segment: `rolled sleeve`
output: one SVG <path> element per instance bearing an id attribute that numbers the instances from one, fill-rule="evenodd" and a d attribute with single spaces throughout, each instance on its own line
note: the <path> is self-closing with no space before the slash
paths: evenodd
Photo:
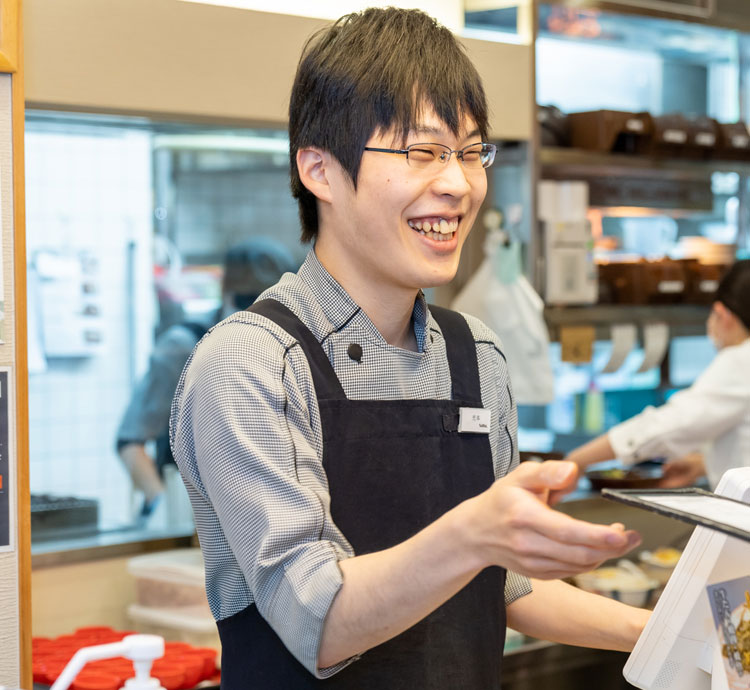
<path id="1" fill-rule="evenodd" d="M 522 597 L 532 592 L 532 586 L 529 578 L 511 571 L 507 571 L 504 593 L 504 598 L 506 607 Z"/>
<path id="2" fill-rule="evenodd" d="M 268 330 L 244 323 L 231 323 L 219 328 L 200 345 L 185 375 L 180 415 L 189 417 L 189 437 L 192 442 L 198 479 L 196 486 L 215 513 L 228 546 L 245 581 L 249 606 L 252 602 L 294 656 L 314 675 L 325 678 L 344 667 L 347 662 L 318 672 L 317 663 L 318 649 L 327 612 L 343 581 L 337 561 L 353 555 L 351 547 L 331 521 L 327 483 L 321 461 L 321 449 L 316 447 L 316 428 L 320 425 L 314 393 L 299 386 L 297 373 L 308 364 L 283 339 L 283 333 L 269 335 Z M 214 614 L 219 620 L 244 607 L 224 593 L 214 598 Z M 219 584 L 226 575 L 207 571 L 207 586 L 211 604 L 212 576 Z M 186 442 L 176 433 L 174 445 Z"/>

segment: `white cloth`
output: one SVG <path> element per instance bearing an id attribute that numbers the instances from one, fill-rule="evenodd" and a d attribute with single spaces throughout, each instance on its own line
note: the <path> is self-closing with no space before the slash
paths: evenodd
<path id="1" fill-rule="evenodd" d="M 714 488 L 725 471 L 733 467 L 750 466 L 750 338 L 739 345 L 726 347 L 720 350 L 712 362 L 688 389 L 675 393 L 665 404 L 657 408 L 648 407 L 641 413 L 611 429 L 607 434 L 617 457 L 625 463 L 633 463 L 652 457 L 676 458 L 697 451 L 703 451 L 710 486 Z"/>

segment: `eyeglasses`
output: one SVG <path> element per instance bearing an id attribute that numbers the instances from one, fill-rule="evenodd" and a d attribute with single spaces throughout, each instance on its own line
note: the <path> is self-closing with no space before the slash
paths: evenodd
<path id="1" fill-rule="evenodd" d="M 389 153 L 405 155 L 408 164 L 412 167 L 422 169 L 447 165 L 453 153 L 466 169 L 478 169 L 490 167 L 494 161 L 498 146 L 488 143 L 479 143 L 470 145 L 458 150 L 453 150 L 443 144 L 433 143 L 418 143 L 411 145 L 404 149 L 397 149 L 365 147 L 365 151 Z"/>

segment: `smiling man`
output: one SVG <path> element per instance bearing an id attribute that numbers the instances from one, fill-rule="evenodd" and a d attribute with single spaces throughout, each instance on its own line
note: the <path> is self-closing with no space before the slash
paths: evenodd
<path id="1" fill-rule="evenodd" d="M 290 100 L 291 191 L 299 201 L 303 240 L 315 243 L 298 274 L 287 274 L 249 309 L 220 323 L 198 345 L 178 387 L 172 411 L 172 447 L 190 494 L 206 566 L 207 593 L 222 639 L 222 686 L 226 688 L 499 689 L 505 624 L 534 636 L 625 651 L 633 646 L 649 613 L 578 591 L 554 579 L 587 570 L 634 547 L 639 537 L 618 525 L 605 526 L 576 521 L 549 508 L 548 498 L 576 483 L 573 463 L 518 464 L 516 412 L 500 341 L 481 321 L 426 304 L 422 289 L 451 281 L 487 188 L 486 170 L 497 151 L 487 140 L 488 119 L 484 93 L 477 73 L 451 33 L 420 11 L 388 8 L 348 15 L 311 39 L 300 61 Z"/>

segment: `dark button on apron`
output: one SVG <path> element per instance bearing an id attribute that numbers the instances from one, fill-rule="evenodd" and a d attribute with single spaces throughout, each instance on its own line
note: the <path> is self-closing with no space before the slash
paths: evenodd
<path id="1" fill-rule="evenodd" d="M 456 432 L 459 407 L 482 407 L 475 342 L 465 321 L 458 313 L 435 307 L 430 308 L 445 337 L 452 387 L 451 400 L 348 400 L 323 349 L 308 328 L 287 308 L 275 300 L 262 300 L 248 309 L 272 320 L 298 340 L 310 365 L 321 417 L 323 436 L 323 464 L 329 482 L 332 518 L 358 555 L 385 549 L 406 540 L 463 501 L 484 491 L 495 480 L 488 435 Z M 327 680 L 315 679 L 290 653 L 253 605 L 217 623 L 222 643 L 222 689 L 229 690 L 329 688 L 337 690 L 498 690 L 506 624 L 504 602 L 505 570 L 493 566 L 484 570 L 457 594 L 409 630 L 363 654 L 361 658 Z"/>

